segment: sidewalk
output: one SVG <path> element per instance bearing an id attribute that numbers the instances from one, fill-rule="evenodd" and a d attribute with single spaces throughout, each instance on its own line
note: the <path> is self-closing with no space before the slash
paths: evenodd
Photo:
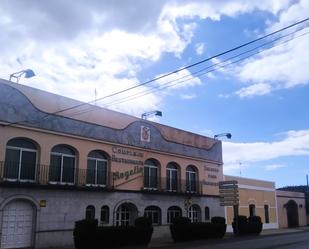
<path id="1" fill-rule="evenodd" d="M 263 230 L 259 236 L 272 236 L 285 234 L 301 232 L 309 232 L 309 227 L 296 227 L 298 228 L 294 228 L 274 229 L 269 229 Z M 148 248 L 155 248 L 168 247 L 177 245 L 177 243 L 174 243 L 171 237 L 167 237 L 163 238 L 160 238 L 152 239 L 149 245 L 148 244 Z M 234 237 L 233 233 L 226 233 L 225 237 L 223 239 L 205 240 L 205 243 L 217 243 L 224 242 L 227 240 L 231 240 L 241 238 L 255 238 L 258 236 L 252 236 Z"/>

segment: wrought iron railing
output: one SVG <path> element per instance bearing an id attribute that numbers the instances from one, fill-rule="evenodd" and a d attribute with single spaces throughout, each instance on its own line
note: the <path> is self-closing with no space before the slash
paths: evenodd
<path id="1" fill-rule="evenodd" d="M 145 183 L 142 189 L 145 191 L 154 191 L 165 192 L 175 193 L 196 194 L 202 194 L 202 182 L 196 180 L 194 181 L 189 181 L 185 179 L 173 179 L 164 177 L 160 177 L 162 178 L 154 179 L 150 185 L 148 180 L 146 184 Z"/>
<path id="2" fill-rule="evenodd" d="M 0 162 L 0 182 L 9 182 L 24 183 L 44 185 L 53 185 L 87 187 L 118 188 L 116 183 L 113 178 L 113 173 L 104 170 L 86 169 L 73 168 L 65 165 L 62 166 L 34 164 L 29 163 L 7 162 Z M 158 177 L 153 179 L 149 178 L 146 179 L 141 187 L 142 191 L 151 191 L 188 194 L 202 194 L 202 182 L 195 180 L 189 181 L 185 179 L 174 179 L 163 177 Z"/>
<path id="3" fill-rule="evenodd" d="M 113 180 L 112 173 L 103 170 L 87 169 L 80 169 L 71 167 L 64 165 L 63 166 L 47 165 L 13 162 L 0 162 L 0 182 L 8 182 L 29 183 L 47 185 L 54 185 L 95 187 L 104 187 L 113 188 Z"/>

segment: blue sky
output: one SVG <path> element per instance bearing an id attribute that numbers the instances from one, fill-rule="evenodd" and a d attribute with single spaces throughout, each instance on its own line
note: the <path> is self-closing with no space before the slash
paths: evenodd
<path id="1" fill-rule="evenodd" d="M 44 1 L 34 0 L 23 1 L 5 0 L 0 2 L 0 47 L 1 59 L 0 78 L 7 78 L 10 73 L 31 67 L 37 76 L 30 79 L 23 79 L 20 83 L 84 101 L 94 100 L 96 88 L 97 98 L 122 90 L 224 51 L 306 18 L 309 12 L 309 2 L 305 0 L 296 1 L 288 0 L 267 0 L 179 1 L 141 0 L 103 1 L 91 0 Z M 223 68 L 218 68 L 213 72 L 200 77 L 193 75 L 196 70 L 221 62 L 231 56 L 254 47 L 253 45 L 226 56 L 217 58 L 197 67 L 182 71 L 169 77 L 115 97 L 97 101 L 98 105 L 137 116 L 147 111 L 158 110 L 163 111 L 163 117 L 153 119 L 157 122 L 208 136 L 224 132 L 231 132 L 233 136 L 231 140 L 223 139 L 224 170 L 226 174 L 275 181 L 278 186 L 305 184 L 309 163 L 308 90 L 309 78 L 308 29 L 309 21 L 298 27 L 303 29 L 286 38 L 292 41 L 279 45 L 283 40 L 274 43 L 275 47 L 242 61 Z M 159 87 L 187 76 L 191 79 L 168 88 L 122 102 L 126 98 L 143 91 L 151 91 L 151 87 Z M 279 34 L 283 35 L 295 30 L 295 28 Z"/>

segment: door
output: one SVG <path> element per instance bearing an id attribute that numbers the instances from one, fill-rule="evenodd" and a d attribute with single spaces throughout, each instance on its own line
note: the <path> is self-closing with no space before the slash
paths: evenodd
<path id="1" fill-rule="evenodd" d="M 33 228 L 33 223 L 34 213 L 33 208 L 31 204 L 27 202 L 17 200 L 19 201 L 13 201 L 6 205 L 3 211 L 2 227 L 1 240 L 1 249 L 10 248 L 19 248 L 30 247 L 32 246 Z"/>
<path id="2" fill-rule="evenodd" d="M 290 200 L 286 205 L 287 210 L 287 214 L 288 226 L 289 228 L 298 227 L 299 225 L 298 209 L 298 205 L 297 204 L 294 200 Z"/>

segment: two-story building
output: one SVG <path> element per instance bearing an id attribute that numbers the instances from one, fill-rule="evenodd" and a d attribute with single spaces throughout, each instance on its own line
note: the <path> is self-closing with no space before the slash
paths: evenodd
<path id="1" fill-rule="evenodd" d="M 157 233 L 164 232 L 174 216 L 186 215 L 194 221 L 208 221 L 212 216 L 224 216 L 224 208 L 219 205 L 218 182 L 223 179 L 222 164 L 222 147 L 220 141 L 113 111 L 0 79 L 0 248 L 68 246 L 73 244 L 72 232 L 75 221 L 88 217 L 97 218 L 102 225 L 131 225 L 137 216 L 147 216 L 151 218 Z"/>

